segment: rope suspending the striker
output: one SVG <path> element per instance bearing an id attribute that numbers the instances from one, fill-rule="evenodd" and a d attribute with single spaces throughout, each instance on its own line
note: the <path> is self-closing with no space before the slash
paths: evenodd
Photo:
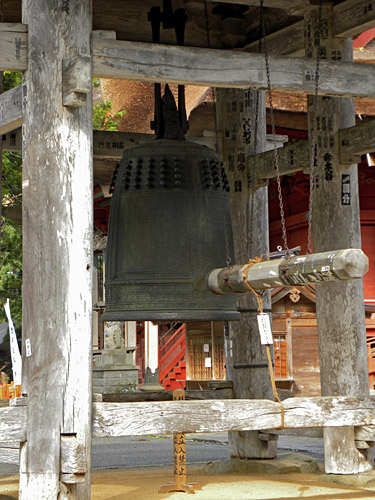
<path id="1" fill-rule="evenodd" d="M 249 290 L 253 293 L 257 301 L 258 305 L 258 313 L 263 313 L 263 299 L 260 293 L 259 293 L 251 286 L 247 280 L 247 275 L 249 270 L 254 264 L 264 262 L 269 260 L 269 255 L 264 254 L 259 257 L 255 257 L 254 259 L 249 259 L 248 263 L 245 267 L 243 271 L 243 276 L 244 282 Z M 273 391 L 274 401 L 279 403 L 281 411 L 281 425 L 279 429 L 284 429 L 284 408 L 277 391 L 271 357 L 270 346 L 267 344 L 265 344 L 266 349 L 268 364 L 270 379 Z"/>

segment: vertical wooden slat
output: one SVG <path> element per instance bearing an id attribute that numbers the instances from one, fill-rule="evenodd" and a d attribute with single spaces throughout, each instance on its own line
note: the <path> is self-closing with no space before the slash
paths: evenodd
<path id="1" fill-rule="evenodd" d="M 62 97 L 63 60 L 69 57 L 90 57 L 91 51 L 90 41 L 92 17 L 90 0 L 23 0 L 23 20 L 28 26 L 28 66 L 23 87 L 23 341 L 30 339 L 31 356 L 24 358 L 28 391 L 27 444 L 22 447 L 22 465 L 20 479 L 20 499 L 90 499 L 89 481 L 90 465 L 92 391 L 91 387 L 92 329 L 92 230 L 93 226 L 92 161 L 92 106 L 90 94 L 81 106 L 73 109 L 64 107 Z M 62 453 L 61 435 L 68 444 L 68 451 Z M 86 85 L 91 86 L 91 75 L 87 75 Z M 79 468 L 75 466 L 76 456 L 80 457 Z M 71 455 L 72 462 L 60 459 Z"/>
<path id="2" fill-rule="evenodd" d="M 339 150 L 339 129 L 355 125 L 354 103 L 352 98 L 317 97 L 317 165 L 314 178 L 314 198 L 312 218 L 314 253 L 344 248 L 361 248 L 357 165 L 340 165 Z M 362 280 L 355 280 L 351 282 L 339 282 L 326 284 L 316 288 L 319 353 L 322 395 L 352 395 L 363 396 L 368 394 L 369 388 L 367 366 L 363 286 Z M 333 428 L 325 431 L 325 468 L 328 473 L 354 474 L 373 468 L 365 453 L 355 449 L 353 429 Z M 320 55 L 325 59 L 352 61 L 352 40 L 336 39 L 332 36 L 332 6 L 327 6 L 322 8 Z M 317 52 L 315 32 L 318 26 L 318 9 L 312 7 L 306 18 L 306 54 L 311 57 Z M 309 135 L 311 140 L 314 115 L 314 99 L 311 95 L 308 100 Z"/>
<path id="3" fill-rule="evenodd" d="M 268 205 L 267 186 L 254 190 L 249 185 L 249 175 L 244 158 L 252 154 L 255 134 L 256 101 L 257 91 L 230 89 L 217 89 L 217 113 L 220 132 L 224 138 L 222 159 L 227 170 L 230 186 L 229 200 L 234 238 L 235 262 L 239 263 L 268 252 Z M 242 314 L 241 321 L 230 323 L 228 358 L 226 358 L 227 378 L 232 381 L 235 398 L 272 398 L 272 391 L 268 373 L 266 352 L 260 341 L 257 323 L 257 301 L 251 293 L 241 294 L 237 302 Z M 258 440 L 258 432 L 231 432 L 229 436 L 230 450 L 231 456 L 245 458 L 270 458 L 276 455 L 276 442 Z M 266 133 L 265 110 L 265 97 L 263 92 L 259 92 L 259 100 L 257 152 L 265 151 Z M 271 309 L 270 299 L 267 293 L 264 302 L 264 308 L 268 313 Z M 235 369 L 234 365 L 251 365 L 258 365 L 253 368 Z"/>

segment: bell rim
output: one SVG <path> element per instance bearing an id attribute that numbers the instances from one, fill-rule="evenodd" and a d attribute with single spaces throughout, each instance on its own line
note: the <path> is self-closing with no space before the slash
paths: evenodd
<path id="1" fill-rule="evenodd" d="M 192 310 L 187 311 L 167 312 L 151 311 L 133 311 L 105 312 L 101 315 L 100 320 L 101 322 L 112 321 L 176 321 L 184 323 L 184 322 L 205 321 L 239 321 L 241 318 L 241 313 L 237 311 L 200 310 L 196 311 Z"/>

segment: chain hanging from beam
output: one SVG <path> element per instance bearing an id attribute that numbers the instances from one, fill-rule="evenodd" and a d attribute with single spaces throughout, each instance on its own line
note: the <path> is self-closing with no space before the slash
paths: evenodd
<path id="1" fill-rule="evenodd" d="M 271 123 L 273 141 L 274 159 L 276 174 L 278 193 L 282 232 L 283 245 L 285 250 L 288 251 L 288 247 L 287 238 L 285 216 L 282 195 L 279 164 L 276 140 L 274 117 L 274 111 L 271 88 L 270 71 L 267 47 L 265 23 L 264 12 L 264 0 L 260 0 L 260 15 L 261 35 L 260 40 L 263 41 L 267 80 L 267 94 L 269 99 Z"/>
<path id="2" fill-rule="evenodd" d="M 313 122 L 311 142 L 310 171 L 309 208 L 307 246 L 307 254 L 312 253 L 312 223 L 313 201 L 315 182 L 315 167 L 317 164 L 317 149 L 316 145 L 317 123 L 317 112 L 318 96 L 320 61 L 320 49 L 321 33 L 322 11 L 322 0 L 319 1 L 318 23 L 318 27 L 316 31 L 316 61 L 315 84 L 314 93 L 313 116 Z"/>
<path id="3" fill-rule="evenodd" d="M 215 151 L 220 165 L 219 170 L 220 184 L 223 185 L 225 176 L 225 169 L 224 164 L 221 160 L 221 156 L 220 152 L 218 128 L 216 106 L 216 91 L 215 87 L 211 87 L 211 96 L 213 107 L 214 122 L 215 132 Z M 230 254 L 229 239 L 229 228 L 228 228 L 230 221 L 228 221 L 227 214 L 224 205 L 222 206 L 224 229 L 224 233 L 226 253 L 226 261 L 227 267 L 230 267 L 232 263 Z M 211 49 L 210 28 L 207 1 L 204 1 L 205 25 L 206 29 L 207 47 Z"/>

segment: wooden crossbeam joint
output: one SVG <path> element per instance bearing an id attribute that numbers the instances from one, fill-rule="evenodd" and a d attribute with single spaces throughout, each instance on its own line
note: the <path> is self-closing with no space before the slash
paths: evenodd
<path id="1" fill-rule="evenodd" d="M 64 58 L 62 67 L 63 75 L 63 105 L 69 107 L 79 107 L 85 104 L 87 100 L 87 95 L 91 90 L 92 85 L 91 78 L 91 57 L 78 54 L 75 55 L 65 59 Z"/>

